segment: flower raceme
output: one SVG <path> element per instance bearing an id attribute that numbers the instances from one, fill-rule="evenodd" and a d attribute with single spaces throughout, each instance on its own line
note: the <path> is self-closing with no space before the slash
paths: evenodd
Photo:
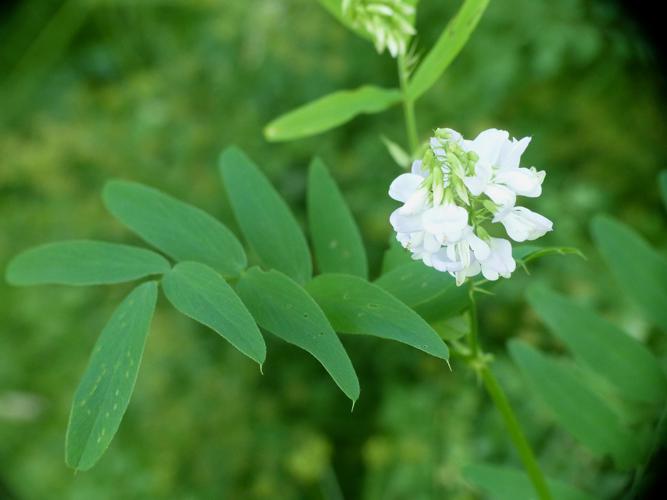
<path id="1" fill-rule="evenodd" d="M 342 0 L 342 12 L 354 25 L 366 31 L 372 37 L 376 49 L 380 54 L 387 48 L 393 58 L 406 53 L 408 43 L 411 37 L 416 34 L 413 24 L 415 11 L 414 0 Z"/>
<path id="2" fill-rule="evenodd" d="M 456 131 L 449 129 L 438 129 L 430 141 L 423 158 L 414 162 L 410 173 L 402 174 L 393 181 L 389 189 L 390 197 L 404 204 L 390 215 L 390 222 L 396 232 L 397 240 L 412 253 L 412 258 L 438 270 L 452 274 L 459 286 L 468 278 L 480 273 L 488 280 L 496 280 L 500 277 L 508 278 L 517 266 L 512 256 L 512 245 L 508 239 L 491 236 L 489 231 L 502 225 L 510 239 L 519 242 L 538 239 L 553 228 L 552 222 L 543 216 L 516 204 L 518 196 L 539 197 L 546 172 L 520 166 L 521 157 L 530 142 L 529 137 L 518 140 L 510 137 L 508 132 L 495 129 L 484 130 L 473 140 L 466 140 Z"/>

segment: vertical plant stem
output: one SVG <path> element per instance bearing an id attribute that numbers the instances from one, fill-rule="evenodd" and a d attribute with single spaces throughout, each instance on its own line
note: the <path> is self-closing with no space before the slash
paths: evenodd
<path id="1" fill-rule="evenodd" d="M 404 113 L 405 122 L 410 151 L 410 155 L 414 156 L 417 151 L 419 143 L 414 105 L 414 100 L 409 96 L 408 89 L 408 72 L 404 55 L 399 55 L 397 60 L 400 88 L 402 93 Z"/>
<path id="2" fill-rule="evenodd" d="M 552 498 L 542 471 L 516 417 L 512 408 L 503 390 L 488 365 L 483 365 L 480 370 L 480 374 L 487 390 L 503 419 L 512 441 L 520 457 L 526 471 L 538 495 L 541 500 L 551 500 Z"/>
<path id="3" fill-rule="evenodd" d="M 474 287 L 471 282 L 470 289 L 470 325 L 469 342 L 470 354 L 469 363 L 481 378 L 487 391 L 501 416 L 509 433 L 509 436 L 517 451 L 528 475 L 540 500 L 552 500 L 548 485 L 533 451 L 523 432 L 520 424 L 504 391 L 497 380 L 488 363 L 488 356 L 480 349 L 478 337 L 478 322 L 476 301 L 474 295 Z"/>

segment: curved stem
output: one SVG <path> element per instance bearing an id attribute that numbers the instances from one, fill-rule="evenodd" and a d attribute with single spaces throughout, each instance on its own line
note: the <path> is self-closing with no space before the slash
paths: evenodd
<path id="1" fill-rule="evenodd" d="M 481 378 L 487 391 L 501 416 L 509 433 L 510 438 L 516 449 L 527 473 L 540 500 L 548 500 L 552 499 L 547 483 L 532 449 L 524 434 L 520 424 L 504 391 L 498 382 L 488 363 L 490 357 L 482 351 L 479 345 L 478 334 L 478 323 L 476 301 L 474 295 L 474 288 L 471 281 L 470 290 L 470 323 L 469 344 L 470 354 L 468 358 L 468 363 L 478 374 Z"/>
<path id="2" fill-rule="evenodd" d="M 409 96 L 408 87 L 408 72 L 404 55 L 399 55 L 397 59 L 398 71 L 400 87 L 402 93 L 405 122 L 411 157 L 418 151 L 419 143 L 414 106 L 414 100 Z"/>

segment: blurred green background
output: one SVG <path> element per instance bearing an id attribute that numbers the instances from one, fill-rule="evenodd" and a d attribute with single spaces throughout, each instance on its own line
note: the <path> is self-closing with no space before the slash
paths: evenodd
<path id="1" fill-rule="evenodd" d="M 269 144 L 262 138 L 262 127 L 274 117 L 330 91 L 369 83 L 396 86 L 395 62 L 346 30 L 313 0 L 267 0 L 251 2 L 228 0 L 25 0 L 5 7 L 0 22 L 0 267 L 23 248 L 50 241 L 83 237 L 138 244 L 138 240 L 104 211 L 99 194 L 106 179 L 121 177 L 150 184 L 205 209 L 235 228 L 216 170 L 217 154 L 228 144 L 240 145 L 258 162 L 303 221 L 305 174 L 311 156 L 318 153 L 329 165 L 362 228 L 375 274 L 390 236 L 388 184 L 399 172 L 379 139 L 380 134 L 404 143 L 403 120 L 399 106 L 381 115 L 361 117 L 338 130 L 298 142 Z M 128 287 L 13 289 L 2 283 L 0 287 L 0 498 L 39 499 L 175 498 L 376 499 L 477 498 L 479 494 L 461 478 L 462 467 L 476 460 L 518 465 L 498 416 L 472 374 L 459 363 L 451 373 L 436 360 L 404 346 L 371 338 L 344 338 L 360 379 L 363 394 L 354 411 L 315 360 L 267 335 L 269 354 L 262 377 L 254 364 L 217 337 L 160 302 L 133 399 L 112 447 L 93 471 L 75 474 L 64 466 L 64 436 L 71 398 L 98 332 Z M 551 258 L 532 266 L 530 280 L 542 280 L 599 309 L 666 359 L 667 345 L 620 294 L 589 243 L 588 222 L 595 213 L 606 212 L 631 225 L 655 245 L 664 249 L 666 224 L 656 185 L 656 174 L 667 162 L 663 87 L 651 47 L 616 3 L 602 0 L 494 0 L 468 45 L 438 84 L 417 104 L 421 136 L 436 127 L 452 127 L 471 137 L 487 127 L 507 128 L 514 136 L 534 136 L 524 160 L 548 172 L 544 196 L 532 206 L 556 222 L 547 243 L 581 248 L 590 259 Z M 614 498 L 628 480 L 553 426 L 553 420 L 503 354 L 505 339 L 516 335 L 558 352 L 559 348 L 521 299 L 528 278 L 519 271 L 482 302 L 482 342 L 497 355 L 497 368 L 547 472 L 604 498 Z M 421 0 L 417 27 L 423 52 L 431 46 L 460 2 Z"/>

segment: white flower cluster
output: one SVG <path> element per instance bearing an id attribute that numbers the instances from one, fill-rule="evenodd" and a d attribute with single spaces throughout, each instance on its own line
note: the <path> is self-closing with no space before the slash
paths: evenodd
<path id="1" fill-rule="evenodd" d="M 413 24 L 415 11 L 414 1 L 406 0 L 342 0 L 342 12 L 356 26 L 366 31 L 372 36 L 377 52 L 382 53 L 386 47 L 393 58 L 406 53 L 408 42 L 412 36 L 416 34 Z"/>
<path id="2" fill-rule="evenodd" d="M 466 140 L 457 132 L 450 129 L 437 129 L 423 158 L 414 162 L 410 173 L 402 174 L 392 182 L 388 195 L 404 204 L 391 214 L 390 221 L 401 244 L 411 251 L 413 259 L 423 261 L 426 265 L 454 275 L 459 286 L 467 279 L 480 273 L 488 280 L 497 280 L 500 276 L 508 278 L 517 266 L 512 256 L 512 246 L 509 240 L 489 235 L 496 223 L 501 224 L 510 238 L 517 242 L 537 239 L 553 228 L 551 220 L 524 207 L 516 206 L 517 196 L 539 197 L 546 172 L 520 166 L 521 156 L 530 142 L 529 137 L 518 140 L 511 138 L 508 132 L 495 129 L 485 130 L 473 140 Z M 491 226 L 483 227 L 489 221 Z"/>

